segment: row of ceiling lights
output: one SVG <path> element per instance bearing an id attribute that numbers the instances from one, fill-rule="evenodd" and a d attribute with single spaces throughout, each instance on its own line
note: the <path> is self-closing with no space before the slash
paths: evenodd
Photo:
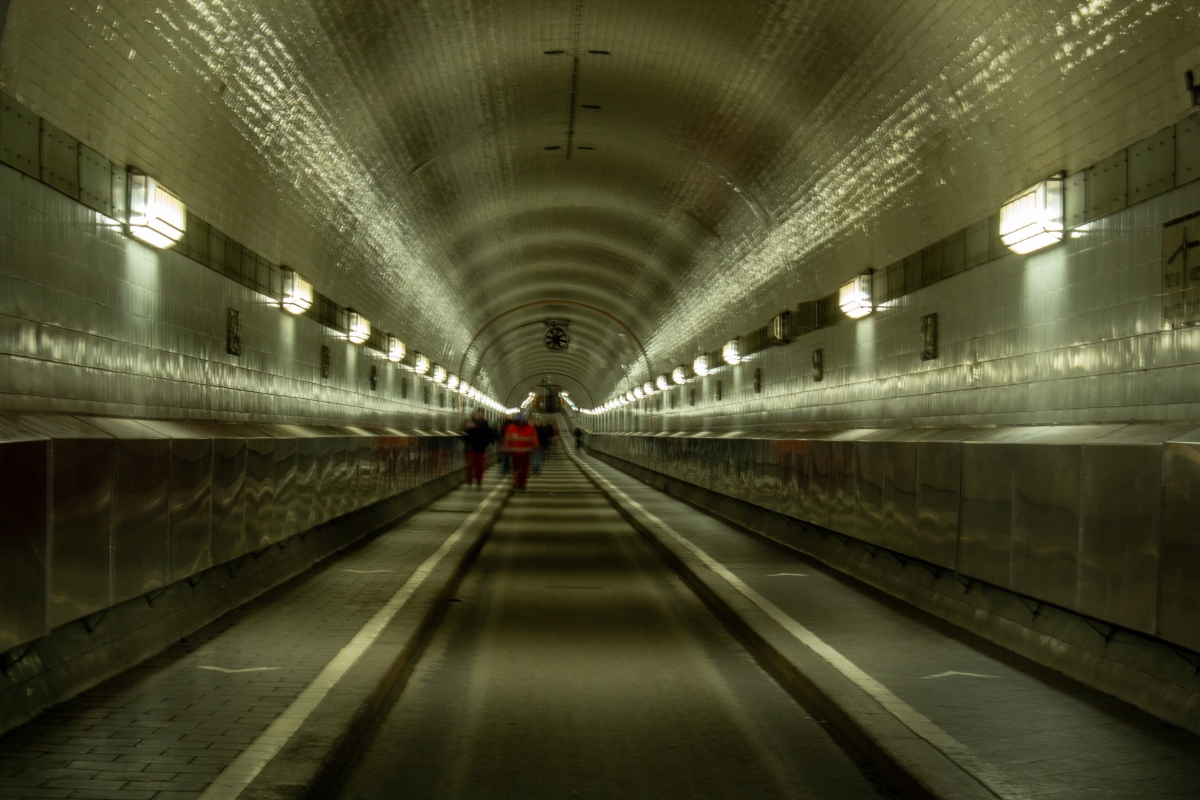
<path id="1" fill-rule="evenodd" d="M 1056 244 L 1062 240 L 1065 227 L 1063 176 L 1059 175 L 1014 196 L 1002 206 L 999 218 L 999 235 L 1006 247 L 1018 254 L 1027 254 Z M 598 408 L 579 410 L 586 414 L 595 415 L 608 412 L 711 373 L 724 365 L 710 365 L 707 354 L 693 360 L 690 373 L 686 365 L 677 366 L 669 376 L 665 374 L 650 382 L 614 397 Z M 838 297 L 840 310 L 848 317 L 857 320 L 871 314 L 875 308 L 873 298 L 873 272 L 867 271 L 840 287 Z M 742 362 L 739 338 L 734 338 L 724 345 L 721 355 L 725 364 L 736 365 Z"/>
<path id="2" fill-rule="evenodd" d="M 151 177 L 139 172 L 131 172 L 128 230 L 131 236 L 158 249 L 169 249 L 182 240 L 186 230 L 186 206 L 179 197 L 162 187 Z M 509 409 L 439 365 L 433 364 L 421 353 L 413 353 L 412 365 L 400 365 L 405 369 L 496 411 L 512 413 L 517 409 Z M 281 267 L 282 287 L 280 307 L 292 315 L 301 315 L 310 310 L 314 301 L 313 285 L 290 268 Z M 372 331 L 371 323 L 357 311 L 347 308 L 346 328 L 348 341 L 361 346 L 370 339 Z M 408 349 L 397 337 L 387 333 L 385 354 L 389 361 L 400 364 L 405 358 Z"/>

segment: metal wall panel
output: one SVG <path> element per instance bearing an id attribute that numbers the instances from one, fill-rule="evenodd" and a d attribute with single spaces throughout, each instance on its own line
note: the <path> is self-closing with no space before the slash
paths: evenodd
<path id="1" fill-rule="evenodd" d="M 1178 123 L 1175 130 L 1176 148 L 1175 179 L 1177 187 L 1200 178 L 1200 114 L 1196 114 Z"/>
<path id="2" fill-rule="evenodd" d="M 1163 442 L 1187 432 L 1189 425 L 1131 425 L 1083 445 L 1083 533 L 1080 552 L 1077 610 L 1083 614 L 1153 634 L 1156 630 L 1158 576 L 1163 498 Z"/>
<path id="3" fill-rule="evenodd" d="M 857 502 L 856 479 L 856 450 L 855 441 L 874 432 L 870 429 L 852 430 L 831 432 L 827 437 L 830 443 L 829 504 L 829 527 L 833 530 L 851 536 L 855 535 L 855 522 Z"/>
<path id="4" fill-rule="evenodd" d="M 246 538 L 246 494 L 248 449 L 246 439 L 239 427 L 218 423 L 189 423 L 197 432 L 211 436 L 213 443 L 213 456 L 211 502 L 212 515 L 210 524 L 212 561 L 215 565 L 230 561 L 248 552 L 250 548 Z"/>
<path id="5" fill-rule="evenodd" d="M 293 432 L 278 426 L 258 424 L 255 428 L 273 439 L 272 448 L 272 510 L 269 540 L 274 543 L 292 536 L 301 529 L 296 508 L 297 498 L 296 484 L 297 478 L 297 438 Z"/>
<path id="6" fill-rule="evenodd" d="M 168 545 L 169 511 L 170 438 L 132 420 L 91 418 L 86 421 L 116 439 L 116 459 L 112 516 L 111 567 L 112 604 L 116 604 L 165 586 L 168 581 L 169 550 Z"/>
<path id="7" fill-rule="evenodd" d="M 898 432 L 883 443 L 883 480 L 882 495 L 883 501 L 880 531 L 880 545 L 907 555 L 916 556 L 920 481 L 918 451 L 918 441 L 936 432 L 929 430 L 910 430 Z"/>
<path id="8" fill-rule="evenodd" d="M 1175 128 L 1171 127 L 1128 147 L 1129 171 L 1129 204 L 1137 203 L 1173 188 L 1175 184 L 1174 175 L 1176 150 L 1175 145 Z"/>
<path id="9" fill-rule="evenodd" d="M 883 534 L 882 530 L 884 505 L 885 459 L 884 441 L 895 436 L 899 430 L 882 430 L 865 436 L 855 442 L 855 510 L 854 535 L 861 540 L 882 545 Z"/>
<path id="10" fill-rule="evenodd" d="M 950 429 L 932 433 L 917 443 L 919 480 L 916 545 L 916 557 L 947 568 L 958 568 L 962 470 L 961 455 L 961 441 L 979 434 L 977 429 Z"/>
<path id="11" fill-rule="evenodd" d="M 40 179 L 46 184 L 76 200 L 80 198 L 79 179 L 79 146 L 77 140 L 55 126 L 43 119 L 41 125 Z"/>
<path id="12" fill-rule="evenodd" d="M 1072 230 L 1086 223 L 1088 211 L 1086 188 L 1087 171 L 1081 171 L 1067 177 L 1064 183 L 1064 222 L 1067 229 Z"/>
<path id="13" fill-rule="evenodd" d="M 23 173 L 36 179 L 40 179 L 40 118 L 7 95 L 0 92 L 0 160 Z"/>
<path id="14" fill-rule="evenodd" d="M 141 421 L 142 425 L 170 438 L 170 457 L 168 507 L 169 525 L 169 582 L 174 582 L 212 567 L 212 486 L 214 461 L 212 437 L 182 423 L 162 421 Z"/>
<path id="15" fill-rule="evenodd" d="M 1164 506 L 1159 579 L 1158 632 L 1161 637 L 1200 652 L 1200 567 L 1200 479 L 1200 427 L 1166 442 L 1165 450 Z"/>
<path id="16" fill-rule="evenodd" d="M 273 543 L 274 539 L 273 513 L 274 507 L 275 439 L 250 426 L 238 426 L 245 429 L 247 448 L 246 489 L 246 509 L 245 528 L 246 542 L 251 551 L 257 551 Z"/>
<path id="17" fill-rule="evenodd" d="M 1127 170 L 1127 155 L 1124 149 L 1112 156 L 1098 163 L 1087 171 L 1086 180 L 1086 188 L 1088 199 L 1088 220 L 1090 221 L 1126 208 L 1127 202 L 1128 177 Z"/>
<path id="18" fill-rule="evenodd" d="M 1029 433 L 1022 429 L 1000 429 L 980 434 L 964 441 L 961 446 L 961 502 L 960 537 L 957 568 L 959 572 L 1003 587 L 1010 586 L 1010 562 L 1012 539 L 1014 468 L 1015 457 L 1013 443 Z"/>
<path id="19" fill-rule="evenodd" d="M 14 422 L 0 416 L 0 474 L 5 478 L 0 483 L 0 651 L 4 651 L 44 635 L 47 629 L 47 600 L 48 497 L 49 439 L 23 429 Z"/>
<path id="20" fill-rule="evenodd" d="M 832 444 L 826 438 L 814 438 L 807 440 L 806 484 L 804 488 L 804 513 L 801 518 L 823 527 L 831 527 L 829 523 L 832 505 L 833 483 L 833 459 Z"/>
<path id="21" fill-rule="evenodd" d="M 51 439 L 49 564 L 48 569 L 48 627 L 53 628 L 108 607 L 111 603 L 110 554 L 116 442 L 98 429 L 70 416 L 21 417 L 20 424 L 23 428 Z"/>
<path id="22" fill-rule="evenodd" d="M 1092 426 L 1033 428 L 1016 449 L 1012 547 L 1012 574 L 1010 586 L 1014 591 L 1067 608 L 1075 608 L 1077 592 L 1079 544 L 1082 527 L 1081 489 L 1082 473 L 1082 443 L 1118 429 L 1120 425 Z"/>
<path id="23" fill-rule="evenodd" d="M 84 204 L 109 217 L 113 217 L 112 184 L 113 164 L 101 154 L 84 145 L 79 144 L 79 171 L 80 199 Z"/>

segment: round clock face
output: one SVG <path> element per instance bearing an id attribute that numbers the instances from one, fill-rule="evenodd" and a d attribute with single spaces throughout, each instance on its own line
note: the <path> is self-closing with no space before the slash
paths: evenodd
<path id="1" fill-rule="evenodd" d="M 570 337 L 566 330 L 560 326 L 554 325 L 547 328 L 544 335 L 544 342 L 548 349 L 555 351 L 567 350 L 570 341 Z"/>

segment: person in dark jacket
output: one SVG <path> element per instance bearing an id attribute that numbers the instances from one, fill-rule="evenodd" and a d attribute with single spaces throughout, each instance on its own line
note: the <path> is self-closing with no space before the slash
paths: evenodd
<path id="1" fill-rule="evenodd" d="M 466 441 L 467 482 L 481 486 L 483 474 L 485 469 L 487 451 L 495 437 L 487 421 L 485 412 L 482 408 L 478 408 L 464 426 L 464 434 Z"/>
<path id="2" fill-rule="evenodd" d="M 583 432 L 580 427 L 576 427 L 573 432 L 575 439 L 577 447 L 577 451 L 581 450 L 581 444 L 582 440 Z"/>

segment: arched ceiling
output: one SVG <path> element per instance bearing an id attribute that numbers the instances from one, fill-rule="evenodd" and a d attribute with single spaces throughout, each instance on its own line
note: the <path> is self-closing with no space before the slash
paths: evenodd
<path id="1" fill-rule="evenodd" d="M 294 266 L 325 292 L 497 394 L 523 394 L 529 377 L 560 374 L 598 401 L 759 324 L 776 311 L 830 290 L 866 266 L 881 266 L 993 211 L 1005 196 L 1058 169 L 1078 169 L 1160 128 L 1186 109 L 1181 73 L 1200 61 L 1196 6 L 1183 0 L 982 1 L 712 0 L 115 0 L 87 5 L 12 0 L 0 54 L 0 84 L 97 150 L 156 174 L 202 216 L 275 261 Z M 573 347 L 560 355 L 541 347 L 543 318 L 571 318 Z"/>

